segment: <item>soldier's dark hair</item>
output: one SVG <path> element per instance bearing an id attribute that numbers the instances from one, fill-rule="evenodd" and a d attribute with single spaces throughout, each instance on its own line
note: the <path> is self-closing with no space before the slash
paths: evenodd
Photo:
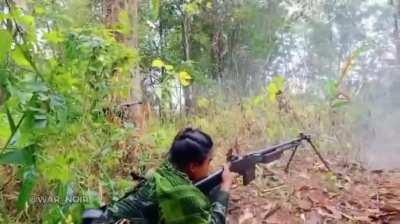
<path id="1" fill-rule="evenodd" d="M 176 135 L 169 151 L 169 161 L 173 164 L 179 169 L 185 169 L 189 164 L 194 162 L 200 164 L 204 162 L 211 150 L 213 146 L 213 142 L 210 136 L 202 131 L 198 129 L 194 129 L 189 127 L 182 130 Z"/>

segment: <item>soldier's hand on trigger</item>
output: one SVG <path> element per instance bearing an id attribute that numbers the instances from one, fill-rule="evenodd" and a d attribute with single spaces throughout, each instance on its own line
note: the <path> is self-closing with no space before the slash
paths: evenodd
<path id="1" fill-rule="evenodd" d="M 232 186 L 234 178 L 235 178 L 235 173 L 231 172 L 229 166 L 230 168 L 230 164 L 228 163 L 224 165 L 222 176 L 221 190 L 226 191 L 224 192 L 229 192 Z"/>

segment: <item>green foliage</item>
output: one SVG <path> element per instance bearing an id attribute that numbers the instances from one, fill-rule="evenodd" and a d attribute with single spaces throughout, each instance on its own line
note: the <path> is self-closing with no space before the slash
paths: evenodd
<path id="1" fill-rule="evenodd" d="M 19 47 L 18 46 L 11 54 L 11 56 L 14 61 L 18 66 L 28 69 L 32 69 L 31 65 L 27 58 L 25 56 L 21 48 Z"/>
<path id="2" fill-rule="evenodd" d="M 48 192 L 44 197 L 56 196 L 62 198 L 69 196 L 85 196 L 87 192 L 84 186 L 104 184 L 101 178 L 81 185 L 87 178 L 90 161 L 98 160 L 100 155 L 106 173 L 115 168 L 116 161 L 120 158 L 114 151 L 117 142 L 128 137 L 132 129 L 111 125 L 102 110 L 111 105 L 111 95 L 128 96 L 130 89 L 129 83 L 131 79 L 129 70 L 138 58 L 137 52 L 116 42 L 109 30 L 101 26 L 75 29 L 65 24 L 65 17 L 50 16 L 48 10 L 54 5 L 45 3 L 35 6 L 35 17 L 18 8 L 11 8 L 10 13 L 2 14 L 2 18 L 11 19 L 15 27 L 19 26 L 24 31 L 0 28 L 0 53 L 1 93 L 6 92 L 0 113 L 0 144 L 0 165 L 10 165 L 20 173 L 15 179 L 22 184 L 17 188 L 19 197 L 14 201 L 16 209 L 23 210 L 38 209 L 38 204 L 31 204 L 33 191 Z M 48 205 L 48 223 L 58 223 L 65 219 L 78 220 L 82 210 L 86 204 L 98 200 L 97 196 L 89 202 L 82 202 L 77 204 L 59 203 Z M 120 15 L 120 32 L 130 32 L 127 14 Z M 35 35 L 46 26 L 49 30 L 39 41 Z M 41 20 L 50 17 L 53 21 L 50 27 Z M 24 217 L 32 221 L 34 217 Z"/>
<path id="3" fill-rule="evenodd" d="M 10 33 L 8 31 L 4 30 L 0 30 L 0 62 L 2 62 L 5 58 L 5 57 L 11 48 L 12 42 L 12 37 Z"/>
<path id="4" fill-rule="evenodd" d="M 28 146 L 22 149 L 15 149 L 8 152 L 4 152 L 0 154 L 0 165 L 10 164 L 19 165 L 29 166 L 35 164 L 35 158 L 34 156 L 35 150 L 34 146 Z"/>
<path id="5" fill-rule="evenodd" d="M 51 31 L 47 33 L 45 33 L 45 37 L 48 42 L 52 44 L 56 44 L 61 43 L 65 40 L 64 37 L 63 33 L 59 31 Z"/>
<path id="6" fill-rule="evenodd" d="M 161 5 L 161 0 L 152 0 L 151 3 L 152 13 L 153 19 L 157 19 L 159 17 L 159 13 Z"/>
<path id="7" fill-rule="evenodd" d="M 338 93 L 338 84 L 336 80 L 329 80 L 326 82 L 325 89 L 325 93 L 327 94 L 327 98 L 330 99 L 335 98 Z"/>
<path id="8" fill-rule="evenodd" d="M 201 13 L 202 9 L 210 9 L 212 6 L 212 0 L 192 0 L 188 2 L 183 4 L 183 8 L 187 14 L 191 15 L 195 15 Z"/>
<path id="9" fill-rule="evenodd" d="M 132 31 L 132 27 L 131 20 L 130 18 L 127 10 L 124 10 L 120 12 L 118 18 L 119 24 L 118 22 L 117 28 L 116 30 L 125 35 L 129 35 Z"/>
<path id="10" fill-rule="evenodd" d="M 35 166 L 31 165 L 33 166 L 26 166 L 24 169 L 22 179 L 22 185 L 19 194 L 16 206 L 20 210 L 28 207 L 28 202 L 29 202 L 31 198 L 31 194 L 35 185 L 36 184 L 38 175 Z"/>
<path id="11" fill-rule="evenodd" d="M 241 31 L 240 41 L 244 43 L 252 57 L 256 58 L 268 56 L 277 46 L 277 32 L 284 27 L 287 23 L 284 13 L 275 0 L 268 4 L 255 1 L 246 1 L 246 3 L 238 7 L 233 10 L 233 18 L 236 24 L 244 24 L 242 33 Z"/>
<path id="12" fill-rule="evenodd" d="M 268 85 L 267 87 L 267 91 L 269 98 L 270 101 L 272 102 L 276 102 L 276 97 L 283 92 L 285 85 L 285 78 L 282 76 L 275 76 Z"/>

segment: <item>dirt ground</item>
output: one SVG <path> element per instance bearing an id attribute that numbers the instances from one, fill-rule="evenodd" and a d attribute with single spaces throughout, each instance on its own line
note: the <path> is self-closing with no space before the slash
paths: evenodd
<path id="1" fill-rule="evenodd" d="M 288 173 L 283 172 L 287 159 L 287 155 L 276 163 L 262 166 L 257 168 L 257 178 L 249 186 L 244 186 L 240 183 L 235 184 L 231 197 L 228 220 L 230 224 L 289 223 L 287 224 L 305 223 L 309 224 L 330 223 L 400 223 L 400 170 L 385 171 L 381 170 L 366 170 L 359 164 L 352 162 L 336 154 L 323 155 L 328 162 L 334 172 L 329 172 L 322 164 L 314 154 L 303 152 L 297 155 L 291 165 Z"/>

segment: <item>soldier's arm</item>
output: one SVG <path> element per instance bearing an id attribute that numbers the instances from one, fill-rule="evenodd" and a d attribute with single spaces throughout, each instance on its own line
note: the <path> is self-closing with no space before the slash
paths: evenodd
<path id="1" fill-rule="evenodd" d="M 225 191 L 221 190 L 218 187 L 213 190 L 210 193 L 209 197 L 212 203 L 211 220 L 211 224 L 225 224 L 226 222 L 227 209 L 228 207 L 229 195 L 230 194 Z"/>
<path id="2" fill-rule="evenodd" d="M 134 217 L 134 212 L 138 211 L 138 209 L 136 206 L 135 202 L 136 200 L 133 194 L 115 202 L 107 207 L 104 213 L 108 220 L 115 222 L 121 219 L 127 218 Z"/>
<path id="3" fill-rule="evenodd" d="M 129 193 L 121 199 L 108 206 L 105 211 L 106 217 L 114 221 L 122 219 L 132 219 L 143 218 L 147 217 L 149 212 L 153 214 L 154 204 L 152 199 L 154 188 L 154 184 L 152 181 L 148 181 L 142 186 L 140 186 L 135 190 Z"/>

